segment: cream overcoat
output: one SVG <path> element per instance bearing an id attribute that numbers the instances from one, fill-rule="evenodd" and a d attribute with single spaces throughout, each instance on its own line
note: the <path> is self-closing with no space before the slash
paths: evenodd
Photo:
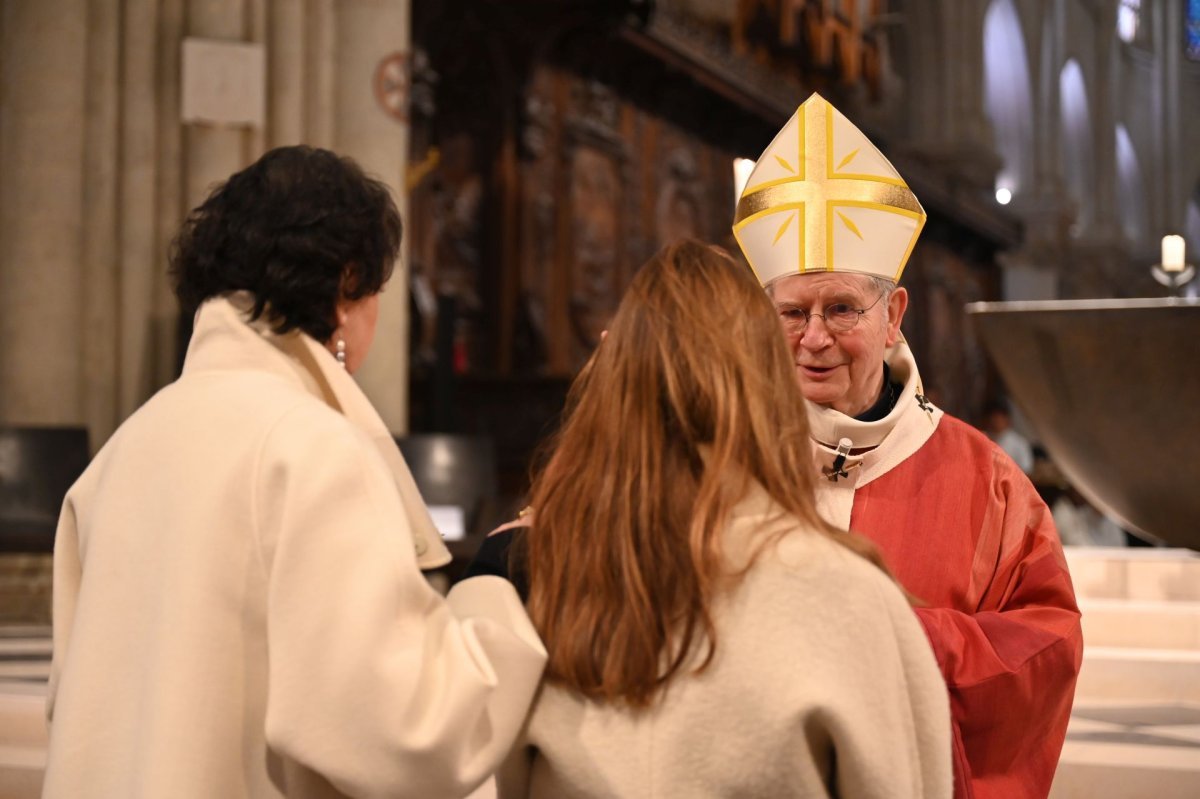
<path id="1" fill-rule="evenodd" d="M 952 793 L 949 707 L 946 689 L 922 630 L 900 590 L 883 572 L 846 548 L 785 516 L 759 487 L 734 509 L 723 544 L 737 567 L 762 538 L 786 530 L 778 544 L 765 550 L 732 590 L 717 596 L 713 608 L 717 642 L 715 657 L 703 673 L 677 675 L 659 701 L 643 712 L 593 701 L 549 681 L 544 684 L 518 746 L 497 775 L 499 799 L 949 799 Z"/>
<path id="2" fill-rule="evenodd" d="M 482 781 L 510 748 L 543 669 L 545 653 L 510 584 L 498 578 L 468 579 L 443 600 L 424 580 L 417 561 L 433 566 L 448 559 L 391 436 L 354 382 L 319 344 L 299 332 L 277 337 L 262 324 L 245 322 L 245 296 L 206 302 L 198 314 L 182 377 L 152 398 L 115 433 L 67 496 L 57 535 L 54 570 L 54 652 L 48 709 L 51 733 L 44 795 L 53 799 L 300 797 L 460 797 Z"/>

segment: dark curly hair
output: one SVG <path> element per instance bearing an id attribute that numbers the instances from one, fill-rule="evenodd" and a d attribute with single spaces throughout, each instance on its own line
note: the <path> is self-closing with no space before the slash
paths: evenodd
<path id="1" fill-rule="evenodd" d="M 207 199 L 189 215 L 170 250 L 170 274 L 183 311 L 190 314 L 206 299 L 244 289 L 255 296 L 252 320 L 267 314 L 274 331 L 281 334 L 298 328 L 319 342 L 329 341 L 336 327 L 334 310 L 339 299 L 355 300 L 379 292 L 390 277 L 402 236 L 402 221 L 385 185 L 367 176 L 354 161 L 326 150 L 302 146 L 275 148 L 213 190 Z"/>

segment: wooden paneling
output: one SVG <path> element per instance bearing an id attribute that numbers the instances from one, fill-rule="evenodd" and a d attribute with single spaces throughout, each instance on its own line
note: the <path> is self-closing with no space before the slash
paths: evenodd
<path id="1" fill-rule="evenodd" d="M 662 245 L 686 235 L 717 243 L 737 254 L 730 230 L 734 206 L 732 160 L 757 155 L 796 107 L 815 88 L 835 102 L 861 85 L 878 88 L 873 19 L 885 5 L 874 0 L 836 4 L 825 0 L 743 0 L 732 23 L 723 28 L 660 8 L 644 21 L 627 12 L 636 4 L 447 0 L 414 5 L 414 41 L 430 72 L 420 82 L 425 110 L 413 114 L 410 221 L 414 307 L 413 429 L 489 434 L 499 441 L 502 481 L 519 486 L 535 442 L 550 429 L 572 375 L 592 352 L 636 269 Z M 905 328 L 928 384 L 948 409 L 972 418 L 994 385 L 960 307 L 966 301 L 997 298 L 996 232 L 979 228 L 960 211 L 971 205 L 944 189 L 924 164 L 907 168 L 931 218 L 904 280 L 914 296 Z"/>

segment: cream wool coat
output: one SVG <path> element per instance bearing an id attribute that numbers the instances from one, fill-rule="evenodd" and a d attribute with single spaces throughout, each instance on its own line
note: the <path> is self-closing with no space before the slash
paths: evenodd
<path id="1" fill-rule="evenodd" d="M 319 344 L 298 332 L 280 337 L 244 321 L 245 296 L 207 302 L 200 310 L 181 379 L 157 394 L 117 431 L 67 496 L 57 536 L 54 569 L 54 655 L 49 699 L 50 741 L 44 796 L 54 798 L 410 797 L 424 799 L 464 796 L 489 775 L 516 737 L 544 665 L 545 652 L 509 583 L 497 578 L 469 579 L 443 600 L 421 576 L 418 559 L 434 564 L 447 558 L 391 436 L 354 382 Z"/>
<path id="2" fill-rule="evenodd" d="M 748 552 L 755 537 L 782 524 L 793 528 L 775 549 L 765 551 L 738 587 L 714 606 L 718 643 L 715 658 L 703 674 L 678 676 L 660 702 L 644 713 L 588 701 L 547 681 L 539 695 L 519 745 L 497 776 L 499 799 L 783 799 L 787 797 L 836 797 L 892 799 L 941 799 L 952 796 L 950 722 L 946 689 L 921 627 L 897 587 L 875 567 L 829 539 L 783 520 L 760 488 L 736 508 L 726 537 L 726 552 Z"/>

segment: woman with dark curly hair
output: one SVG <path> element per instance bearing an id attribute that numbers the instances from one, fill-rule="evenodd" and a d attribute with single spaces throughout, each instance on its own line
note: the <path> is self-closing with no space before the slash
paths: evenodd
<path id="1" fill-rule="evenodd" d="M 48 706 L 51 730 L 45 797 L 454 797 L 466 795 L 490 773 L 516 737 L 546 655 L 509 583 L 495 577 L 466 580 L 443 601 L 419 573 L 449 560 L 389 432 L 351 376 L 372 344 L 380 293 L 389 278 L 401 237 L 401 221 L 385 185 L 366 177 L 354 162 L 318 148 L 275 149 L 216 189 L 188 218 L 172 252 L 171 270 L 182 306 L 197 315 L 182 375 L 122 424 L 68 494 L 58 529 L 54 570 L 54 656 Z"/>

